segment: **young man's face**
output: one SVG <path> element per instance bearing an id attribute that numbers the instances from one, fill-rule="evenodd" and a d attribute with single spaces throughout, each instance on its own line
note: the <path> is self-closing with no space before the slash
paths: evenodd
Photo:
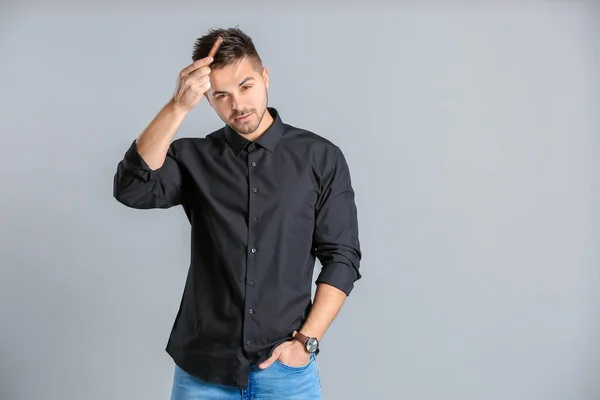
<path id="1" fill-rule="evenodd" d="M 266 67 L 259 72 L 251 60 L 245 58 L 235 64 L 211 71 L 210 76 L 211 87 L 206 93 L 207 98 L 219 117 L 234 130 L 241 134 L 252 134 L 262 125 L 264 115 L 267 110 L 267 92 L 269 84 L 268 73 Z"/>

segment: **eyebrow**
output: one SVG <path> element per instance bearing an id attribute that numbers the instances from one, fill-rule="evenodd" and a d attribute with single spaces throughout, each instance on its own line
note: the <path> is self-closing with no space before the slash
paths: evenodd
<path id="1" fill-rule="evenodd" d="M 245 77 L 247 78 L 243 79 L 239 85 L 240 87 L 242 86 L 249 81 L 255 79 L 252 77 Z M 213 94 L 215 96 L 219 94 L 226 94 L 229 92 L 225 91 L 214 91 Z"/>

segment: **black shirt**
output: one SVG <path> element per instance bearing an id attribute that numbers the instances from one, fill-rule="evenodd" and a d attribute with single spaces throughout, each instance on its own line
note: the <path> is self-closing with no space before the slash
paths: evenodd
<path id="1" fill-rule="evenodd" d="M 139 154 L 134 141 L 119 164 L 114 179 L 114 197 L 124 205 L 137 209 L 166 208 L 181 205 L 191 224 L 191 260 L 180 306 L 165 350 L 179 367 L 202 380 L 247 389 L 249 366 L 267 359 L 278 344 L 291 339 L 293 331 L 301 328 L 312 306 L 311 290 L 315 259 L 318 258 L 323 267 L 317 279 L 350 294 L 355 281 L 361 278 L 359 271 L 360 251 L 355 200 L 348 167 L 340 148 L 319 135 L 283 123 L 276 109 L 268 107 L 275 123 L 255 142 L 250 142 L 227 125 L 203 138 L 179 138 L 171 143 L 165 162 L 158 170 L 151 170 Z"/>

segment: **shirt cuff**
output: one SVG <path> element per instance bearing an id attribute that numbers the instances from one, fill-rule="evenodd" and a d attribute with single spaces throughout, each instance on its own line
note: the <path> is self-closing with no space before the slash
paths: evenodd
<path id="1" fill-rule="evenodd" d="M 339 289 L 345 293 L 348 296 L 354 288 L 354 282 L 360 278 L 360 274 L 352 267 L 347 264 L 338 262 L 334 263 L 330 263 L 323 267 L 315 283 L 326 283 Z"/>
<path id="2" fill-rule="evenodd" d="M 156 177 L 157 171 L 153 171 L 138 152 L 136 143 L 137 139 L 135 139 L 132 143 L 129 148 L 125 153 L 123 165 L 125 169 L 134 175 L 146 181 L 152 180 Z"/>

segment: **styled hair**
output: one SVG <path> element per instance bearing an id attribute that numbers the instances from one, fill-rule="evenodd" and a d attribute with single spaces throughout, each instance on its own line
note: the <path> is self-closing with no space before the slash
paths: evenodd
<path id="1" fill-rule="evenodd" d="M 248 58 L 254 65 L 258 71 L 262 71 L 262 61 L 254 45 L 253 41 L 250 37 L 237 27 L 224 29 L 220 28 L 210 29 L 206 34 L 195 41 L 193 50 L 192 61 L 196 61 L 208 56 L 210 50 L 218 37 L 220 36 L 224 39 L 215 55 L 214 60 L 209 67 L 212 69 L 219 69 L 239 62 L 244 58 Z"/>

